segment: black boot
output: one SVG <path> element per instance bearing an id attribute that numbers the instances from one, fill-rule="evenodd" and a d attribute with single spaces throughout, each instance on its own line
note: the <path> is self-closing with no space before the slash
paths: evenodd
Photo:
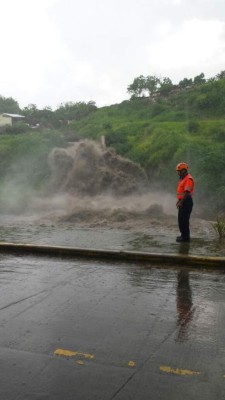
<path id="1" fill-rule="evenodd" d="M 190 242 L 190 237 L 183 237 L 181 236 L 176 238 L 176 242 Z"/>

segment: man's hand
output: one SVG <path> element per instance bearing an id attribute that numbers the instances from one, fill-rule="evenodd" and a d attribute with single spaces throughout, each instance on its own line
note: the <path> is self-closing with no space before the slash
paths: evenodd
<path id="1" fill-rule="evenodd" d="M 178 200 L 176 204 L 176 207 L 179 208 L 182 206 L 183 202 L 182 200 Z"/>
<path id="2" fill-rule="evenodd" d="M 189 191 L 185 191 L 184 193 L 184 197 L 181 199 L 177 201 L 176 206 L 178 208 L 182 207 L 184 201 L 187 197 L 189 195 Z"/>

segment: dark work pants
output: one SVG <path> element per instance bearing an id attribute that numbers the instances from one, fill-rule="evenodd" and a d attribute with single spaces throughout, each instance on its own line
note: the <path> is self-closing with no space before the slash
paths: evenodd
<path id="1" fill-rule="evenodd" d="M 181 207 L 179 207 L 178 212 L 178 221 L 179 229 L 183 238 L 190 238 L 190 233 L 189 224 L 190 216 L 192 211 L 193 205 L 193 201 L 191 196 L 187 196 L 187 197 L 184 201 Z"/>

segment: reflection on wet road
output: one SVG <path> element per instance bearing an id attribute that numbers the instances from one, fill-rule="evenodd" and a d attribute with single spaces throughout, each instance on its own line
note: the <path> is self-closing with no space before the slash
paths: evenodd
<path id="1" fill-rule="evenodd" d="M 180 270 L 177 275 L 177 303 L 178 321 L 177 323 L 179 328 L 178 333 L 177 340 L 183 341 L 188 339 L 188 325 L 192 322 L 194 311 L 192 300 L 192 293 L 189 281 L 189 272 L 184 270 Z"/>
<path id="2" fill-rule="evenodd" d="M 225 293 L 225 276 L 223 272 L 212 272 L 159 267 L 130 263 L 116 263 L 78 260 L 68 261 L 51 258 L 18 257 L 0 256 L 0 288 L 1 292 L 0 315 L 0 364 L 1 370 L 0 383 L 2 400 L 73 399 L 90 399 L 145 400 L 149 398 L 156 399 L 223 399 L 225 391 L 225 353 L 224 349 Z"/>

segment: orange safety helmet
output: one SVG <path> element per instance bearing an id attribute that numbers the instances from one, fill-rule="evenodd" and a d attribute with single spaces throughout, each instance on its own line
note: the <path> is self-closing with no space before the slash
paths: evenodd
<path id="1" fill-rule="evenodd" d="M 188 170 L 188 164 L 184 162 L 179 163 L 176 167 L 176 171 L 181 171 L 183 169 Z"/>

